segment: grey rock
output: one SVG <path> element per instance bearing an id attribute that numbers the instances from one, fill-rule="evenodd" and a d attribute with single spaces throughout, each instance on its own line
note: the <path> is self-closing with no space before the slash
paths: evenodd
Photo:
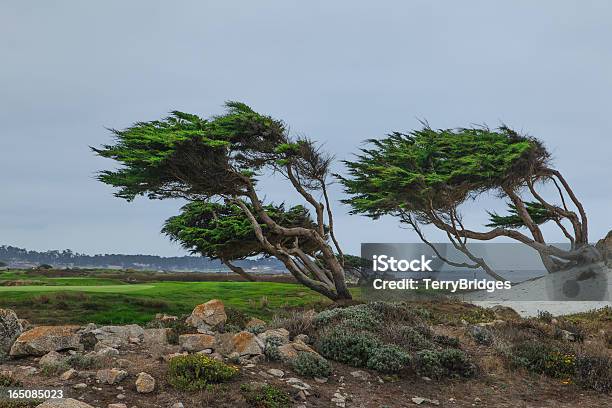
<path id="1" fill-rule="evenodd" d="M 23 327 L 14 311 L 7 309 L 0 309 L 0 360 L 2 360 L 9 352 L 14 341 L 20 336 L 23 331 Z"/>
<path id="2" fill-rule="evenodd" d="M 71 380 L 71 379 L 75 378 L 78 374 L 76 370 L 74 369 L 70 369 L 61 374 L 60 376 L 60 380 L 65 381 Z"/>
<path id="3" fill-rule="evenodd" d="M 116 326 L 103 326 L 92 331 L 97 341 L 105 345 L 117 348 L 130 344 L 130 339 L 138 339 L 139 342 L 144 336 L 144 329 L 137 325 L 133 324 L 134 325 Z"/>
<path id="4" fill-rule="evenodd" d="M 155 379 L 147 373 L 143 372 L 138 374 L 138 377 L 135 383 L 137 392 L 140 393 L 150 393 L 154 391 L 156 383 Z"/>
<path id="5" fill-rule="evenodd" d="M 143 336 L 143 341 L 145 345 L 154 346 L 164 346 L 168 344 L 168 339 L 171 329 L 165 328 L 159 329 L 145 329 Z"/>
<path id="6" fill-rule="evenodd" d="M 227 320 L 227 316 L 224 309 L 224 305 L 222 301 L 217 299 L 214 299 L 199 305 L 194 308 L 191 315 L 187 318 L 186 323 L 195 328 L 202 333 L 207 333 L 216 328 L 223 326 Z"/>
<path id="7" fill-rule="evenodd" d="M 39 326 L 24 332 L 16 339 L 11 348 L 10 355 L 14 357 L 26 356 L 30 355 L 37 356 L 42 356 L 51 351 L 58 351 L 72 349 L 81 349 L 80 336 L 77 332 L 79 326 Z"/>
<path id="8" fill-rule="evenodd" d="M 308 344 L 310 340 L 309 336 L 305 334 L 299 334 L 294 337 L 294 341 L 298 341 Z"/>
<path id="9" fill-rule="evenodd" d="M 68 359 L 56 351 L 51 351 L 43 356 L 39 361 L 39 366 L 48 366 L 61 365 Z"/>
<path id="10" fill-rule="evenodd" d="M 267 370 L 267 373 L 279 378 L 281 378 L 285 375 L 284 371 L 283 371 L 279 369 L 272 368 Z"/>
<path id="11" fill-rule="evenodd" d="M 111 369 L 105 369 L 99 370 L 96 374 L 96 379 L 101 383 L 105 384 L 112 385 L 116 384 L 124 380 L 128 375 L 126 371 L 113 368 Z"/>

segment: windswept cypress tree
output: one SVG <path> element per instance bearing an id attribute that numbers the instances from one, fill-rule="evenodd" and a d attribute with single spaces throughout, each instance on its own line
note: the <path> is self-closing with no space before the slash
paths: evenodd
<path id="1" fill-rule="evenodd" d="M 220 203 L 234 224 L 243 227 L 247 219 L 262 253 L 279 258 L 300 283 L 334 300 L 351 299 L 345 281 L 342 252 L 335 237 L 333 220 L 327 188 L 331 156 L 324 153 L 310 138 L 292 138 L 282 121 L 258 113 L 241 102 L 227 102 L 226 113 L 206 119 L 194 115 L 176 111 L 166 118 L 158 121 L 140 122 L 124 130 L 113 130 L 116 143 L 92 149 L 100 156 L 113 159 L 121 165 L 120 169 L 100 172 L 99 180 L 117 188 L 116 196 L 129 200 L 141 195 L 154 199 L 181 198 L 207 206 L 201 215 L 210 216 L 215 203 Z M 284 224 L 278 208 L 262 202 L 257 184 L 258 179 L 274 174 L 281 176 L 301 197 L 313 214 L 311 223 L 306 221 L 304 212 L 296 225 Z M 214 235 L 211 244 L 198 244 L 204 252 L 221 249 L 209 246 L 220 242 Z M 228 231 L 208 229 L 216 225 L 227 226 L 210 222 L 204 229 L 220 236 Z M 180 232 L 167 225 L 166 230 L 183 242 Z M 237 207 L 241 210 L 243 219 L 239 223 L 232 215 Z M 190 238 L 182 243 L 197 250 Z"/>
<path id="2" fill-rule="evenodd" d="M 489 268 L 483 260 L 475 257 L 467 248 L 468 239 L 485 241 L 500 237 L 508 237 L 531 247 L 537 251 L 549 273 L 578 264 L 600 260 L 602 255 L 589 243 L 587 217 L 583 206 L 561 173 L 551 166 L 550 154 L 538 139 L 521 135 L 505 126 L 495 130 L 484 128 L 468 128 L 435 130 L 426 126 L 408 134 L 394 133 L 380 140 L 370 140 L 371 148 L 363 149 L 354 161 L 345 161 L 350 177 L 340 177 L 350 198 L 345 200 L 352 208 L 352 212 L 377 218 L 383 215 L 395 216 L 414 229 L 423 241 L 429 244 L 420 226 L 431 224 L 445 232 L 452 244 L 469 258 L 471 262 L 458 264 L 465 267 L 481 267 L 497 279 L 503 279 Z M 459 210 L 460 205 L 489 191 L 508 201 L 510 212 L 506 215 L 491 213 L 487 231 L 477 231 L 466 228 Z M 547 244 L 539 225 L 553 221 L 569 241 L 571 248 L 567 250 Z M 552 183 L 558 196 L 556 202 L 542 196 L 538 188 L 545 183 Z"/>

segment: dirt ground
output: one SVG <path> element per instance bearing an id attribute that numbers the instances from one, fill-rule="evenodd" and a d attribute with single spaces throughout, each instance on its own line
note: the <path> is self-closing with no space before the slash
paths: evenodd
<path id="1" fill-rule="evenodd" d="M 397 377 L 385 378 L 372 371 L 362 369 L 359 378 L 352 375 L 357 369 L 337 363 L 333 363 L 334 374 L 323 385 L 311 379 L 301 378 L 285 365 L 264 361 L 252 367 L 242 367 L 240 375 L 231 381 L 207 391 L 195 393 L 177 392 L 165 382 L 166 365 L 159 357 L 159 349 L 155 354 L 141 346 L 130 346 L 104 364 L 106 368 L 114 367 L 126 370 L 130 376 L 117 385 L 98 384 L 95 379 L 96 370 L 81 370 L 76 378 L 66 381 L 59 380 L 58 376 L 43 376 L 40 371 L 29 375 L 27 367 L 38 367 L 37 358 L 13 360 L 0 365 L 0 371 L 9 370 L 24 383 L 24 388 L 63 388 L 67 397 L 79 399 L 96 407 L 106 408 L 110 403 L 123 403 L 130 407 L 159 407 L 168 408 L 180 401 L 186 407 L 248 407 L 241 395 L 240 385 L 252 381 L 267 382 L 278 386 L 295 396 L 298 392 L 284 381 L 288 378 L 297 377 L 312 387 L 306 401 L 294 400 L 294 407 L 337 407 L 333 400 L 335 392 L 346 396 L 346 407 L 373 407 L 377 408 L 416 407 L 413 397 L 423 397 L 434 402 L 422 401 L 421 406 L 453 407 L 602 407 L 612 406 L 612 396 L 584 390 L 572 384 L 562 384 L 557 380 L 521 371 L 510 371 L 498 364 L 496 359 L 483 353 L 480 360 L 481 372 L 475 379 L 434 381 L 417 377 L 414 373 L 406 372 Z M 150 394 L 138 394 L 134 382 L 138 373 L 145 371 L 157 380 L 156 391 Z M 285 372 L 283 379 L 264 374 L 269 368 L 278 368 Z M 79 383 L 86 383 L 87 387 L 78 391 L 72 387 Z M 164 352 L 175 351 L 167 348 Z"/>

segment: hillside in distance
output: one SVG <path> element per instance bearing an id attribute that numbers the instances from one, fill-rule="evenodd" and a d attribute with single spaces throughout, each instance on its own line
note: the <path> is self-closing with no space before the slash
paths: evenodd
<path id="1" fill-rule="evenodd" d="M 108 268 L 170 271 L 217 272 L 228 270 L 221 262 L 204 257 L 193 256 L 171 257 L 163 257 L 152 255 L 101 254 L 91 255 L 77 253 L 70 250 L 50 250 L 41 252 L 5 245 L 1 245 L 0 250 L 0 262 L 4 263 L 13 268 L 29 268 L 38 266 L 42 264 L 49 264 L 56 268 Z M 253 270 L 270 273 L 285 273 L 282 263 L 274 258 L 259 258 L 257 259 L 245 259 L 234 263 L 248 270 Z"/>

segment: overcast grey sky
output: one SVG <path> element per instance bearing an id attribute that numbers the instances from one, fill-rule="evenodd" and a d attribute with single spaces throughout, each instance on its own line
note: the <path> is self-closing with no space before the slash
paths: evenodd
<path id="1" fill-rule="evenodd" d="M 426 119 L 435 128 L 485 123 L 494 126 L 502 122 L 543 139 L 554 154 L 556 166 L 567 176 L 590 213 L 592 239 L 598 239 L 610 229 L 612 125 L 612 2 L 606 0 L 448 1 L 414 0 L 390 1 L 97 1 L 0 1 L 0 243 L 35 249 L 70 249 L 90 253 L 120 252 L 172 255 L 185 253 L 158 233 L 163 220 L 176 213 L 181 202 L 137 200 L 130 204 L 112 196 L 112 189 L 94 180 L 95 172 L 113 164 L 93 156 L 88 147 L 111 141 L 105 127 L 123 128 L 136 121 L 158 119 L 174 108 L 207 116 L 220 112 L 223 100 L 242 100 L 257 110 L 285 120 L 293 130 L 324 142 L 339 158 L 348 158 L 366 138 L 379 137 L 392 130 L 409 130 L 419 126 L 418 118 Z M 371 221 L 362 217 L 348 217 L 346 206 L 336 205 L 338 235 L 349 252 L 356 252 L 361 242 L 416 242 L 414 234 L 400 228 L 395 220 Z M 485 219 L 480 208 L 466 207 L 468 225 L 477 225 Z M 291 199 L 282 187 L 268 183 L 267 196 L 276 200 Z M 553 241 L 561 236 L 554 230 L 549 231 Z M 481 204 L 496 205 L 491 198 Z"/>

